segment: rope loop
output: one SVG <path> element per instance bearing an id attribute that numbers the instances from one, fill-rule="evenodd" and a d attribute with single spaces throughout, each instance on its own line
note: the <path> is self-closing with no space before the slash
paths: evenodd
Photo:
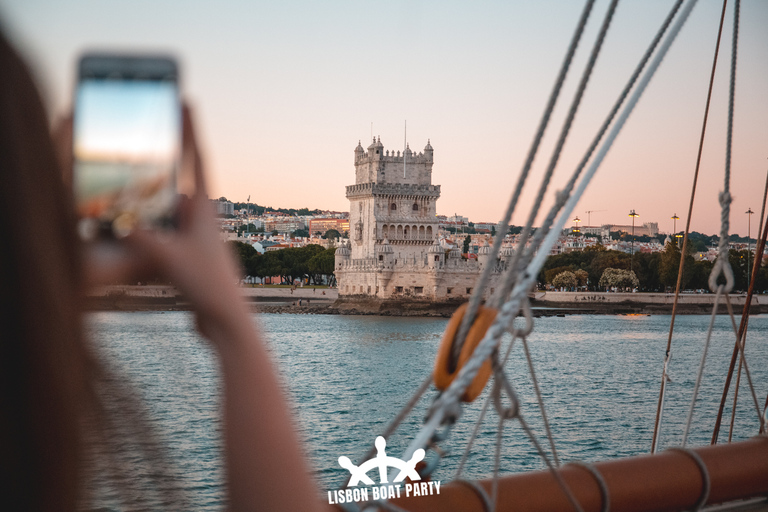
<path id="1" fill-rule="evenodd" d="M 729 232 L 729 224 L 730 206 L 732 199 L 730 192 L 724 191 L 719 194 L 719 200 L 721 207 L 721 229 L 720 238 L 718 246 L 718 256 L 709 277 L 708 284 L 711 291 L 715 292 L 717 288 L 717 279 L 721 274 L 725 277 L 726 281 L 724 292 L 729 293 L 733 289 L 734 283 L 734 274 L 728 258 Z"/>
<path id="2" fill-rule="evenodd" d="M 491 393 L 496 411 L 503 420 L 512 419 L 518 416 L 519 412 L 519 401 L 512 387 L 503 371 L 499 366 L 494 366 L 494 382 Z M 501 399 L 502 391 L 507 395 L 511 403 L 509 407 L 504 406 Z"/>
<path id="3" fill-rule="evenodd" d="M 521 302 L 521 310 L 526 324 L 521 328 L 515 328 L 514 325 L 515 318 L 514 317 L 510 320 L 509 331 L 514 337 L 521 338 L 526 338 L 533 331 L 534 325 L 533 317 L 530 303 L 530 299 L 526 296 Z"/>
<path id="4" fill-rule="evenodd" d="M 610 508 L 609 492 L 607 484 L 601 473 L 599 471 L 593 464 L 586 463 L 579 461 L 573 461 L 568 463 L 570 464 L 585 469 L 591 474 L 597 483 L 601 494 L 602 505 L 601 512 L 609 512 Z"/>
<path id="5" fill-rule="evenodd" d="M 711 480 L 708 469 L 698 453 L 691 449 L 682 447 L 671 447 L 666 450 L 669 451 L 675 451 L 686 455 L 695 462 L 699 469 L 702 477 L 702 493 L 692 509 L 693 512 L 699 512 L 708 500 L 711 487 Z"/>

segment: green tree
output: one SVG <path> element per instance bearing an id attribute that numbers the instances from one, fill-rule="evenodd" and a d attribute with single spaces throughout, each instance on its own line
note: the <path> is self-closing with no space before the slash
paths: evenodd
<path id="1" fill-rule="evenodd" d="M 323 238 L 328 239 L 335 240 L 341 238 L 341 234 L 338 230 L 334 229 L 330 229 L 326 231 L 325 235 L 323 235 Z"/>
<path id="2" fill-rule="evenodd" d="M 579 269 L 573 272 L 577 280 L 577 286 L 584 287 L 588 285 L 589 273 L 582 269 Z"/>
<path id="3" fill-rule="evenodd" d="M 471 242 L 471 236 L 469 235 L 467 235 L 463 243 L 463 253 L 469 253 L 469 246 Z"/>
<path id="4" fill-rule="evenodd" d="M 314 255 L 308 262 L 308 268 L 310 273 L 313 277 L 313 281 L 317 284 L 321 284 L 321 277 L 326 277 L 327 281 L 330 281 L 333 276 L 335 265 L 335 254 L 336 248 L 328 248 Z"/>
<path id="5" fill-rule="evenodd" d="M 665 247 L 664 251 L 661 254 L 661 259 L 659 269 L 659 275 L 661 284 L 667 287 L 675 289 L 677 282 L 681 253 L 675 241 L 670 241 Z M 688 254 L 685 259 L 682 279 L 680 288 L 685 290 L 693 274 L 693 269 L 694 259 L 692 255 Z"/>
<path id="6" fill-rule="evenodd" d="M 639 282 L 634 272 L 630 270 L 611 268 L 606 268 L 601 277 L 598 284 L 602 288 L 615 288 L 622 289 L 635 288 L 639 286 Z"/>
<path id="7" fill-rule="evenodd" d="M 295 238 L 299 237 L 308 238 L 310 235 L 308 230 L 306 229 L 297 229 L 291 233 L 291 236 Z"/>
<path id="8" fill-rule="evenodd" d="M 568 271 L 564 271 L 556 275 L 552 281 L 552 285 L 556 288 L 563 288 L 570 289 L 574 288 L 578 285 L 578 281 L 576 275 L 572 272 Z"/>

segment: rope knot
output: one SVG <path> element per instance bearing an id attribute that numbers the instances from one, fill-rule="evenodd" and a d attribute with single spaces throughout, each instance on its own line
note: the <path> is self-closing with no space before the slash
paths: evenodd
<path id="1" fill-rule="evenodd" d="M 726 280 L 724 292 L 728 293 L 733 289 L 734 283 L 734 274 L 728 258 L 729 234 L 729 222 L 730 206 L 732 201 L 732 197 L 729 191 L 726 190 L 719 193 L 719 201 L 721 208 L 721 231 L 718 246 L 718 255 L 709 277 L 708 284 L 711 291 L 715 292 L 717 288 L 717 279 L 722 274 Z"/>

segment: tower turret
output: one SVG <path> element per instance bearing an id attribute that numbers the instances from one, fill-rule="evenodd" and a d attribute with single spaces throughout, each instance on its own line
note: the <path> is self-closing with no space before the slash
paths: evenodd
<path id="1" fill-rule="evenodd" d="M 481 269 L 488 265 L 490 261 L 490 255 L 491 249 L 486 239 L 481 246 L 478 251 L 478 263 Z"/>
<path id="2" fill-rule="evenodd" d="M 433 148 L 430 143 L 430 141 L 428 138 L 428 142 L 424 149 L 424 156 L 426 161 L 429 162 L 433 162 Z"/>
<path id="3" fill-rule="evenodd" d="M 337 248 L 334 255 L 335 257 L 335 266 L 336 270 L 341 270 L 345 264 L 349 262 L 350 258 L 351 251 L 346 244 L 342 244 L 341 246 Z"/>

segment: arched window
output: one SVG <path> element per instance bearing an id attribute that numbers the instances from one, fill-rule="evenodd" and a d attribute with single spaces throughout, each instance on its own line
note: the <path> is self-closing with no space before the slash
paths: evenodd
<path id="1" fill-rule="evenodd" d="M 390 207 L 391 211 L 396 211 L 397 209 L 397 205 L 396 203 L 392 203 Z"/>
<path id="2" fill-rule="evenodd" d="M 388 236 L 388 226 L 386 225 L 385 224 L 382 228 L 382 234 L 383 238 L 387 238 Z"/>
<path id="3" fill-rule="evenodd" d="M 419 209 L 418 204 L 416 203 L 414 203 L 412 207 L 413 212 L 414 211 L 418 211 Z"/>
<path id="4" fill-rule="evenodd" d="M 424 226 L 420 226 L 419 229 L 419 237 L 420 239 L 424 239 L 425 235 L 425 230 Z"/>
<path id="5" fill-rule="evenodd" d="M 408 238 L 409 228 L 409 226 L 405 226 L 403 232 L 403 236 L 406 240 Z"/>
<path id="6" fill-rule="evenodd" d="M 402 239 L 403 237 L 403 229 L 401 225 L 398 225 L 397 228 L 397 237 L 398 239 Z"/>
<path id="7" fill-rule="evenodd" d="M 428 238 L 431 239 L 432 237 L 432 228 L 431 226 L 427 226 L 427 228 L 426 233 Z"/>

